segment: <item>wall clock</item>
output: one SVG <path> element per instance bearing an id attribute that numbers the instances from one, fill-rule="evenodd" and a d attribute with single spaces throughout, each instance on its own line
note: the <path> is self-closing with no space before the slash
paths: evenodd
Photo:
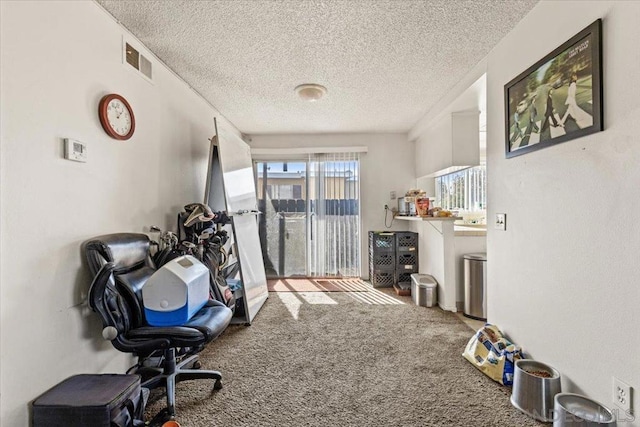
<path id="1" fill-rule="evenodd" d="M 108 94 L 101 99 L 99 105 L 99 117 L 101 125 L 107 134 L 113 138 L 119 140 L 128 140 L 133 134 L 135 130 L 135 118 L 130 104 L 121 96 L 117 94 Z"/>

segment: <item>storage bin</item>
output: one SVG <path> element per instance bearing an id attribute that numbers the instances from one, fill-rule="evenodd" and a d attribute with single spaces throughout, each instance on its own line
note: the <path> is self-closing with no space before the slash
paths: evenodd
<path id="1" fill-rule="evenodd" d="M 411 281 L 410 274 L 418 272 L 418 242 L 417 233 L 408 232 L 369 231 L 369 277 L 373 287 L 394 287 L 399 295 L 410 295 Z"/>
<path id="2" fill-rule="evenodd" d="M 381 252 L 383 253 L 378 253 L 370 255 L 370 262 L 374 270 L 383 269 L 393 269 L 395 263 L 393 253 L 389 252 Z"/>
<path id="3" fill-rule="evenodd" d="M 399 273 L 414 273 L 418 271 L 418 262 L 417 253 L 413 252 L 407 253 L 399 253 L 397 256 L 397 261 L 396 268 Z"/>
<path id="4" fill-rule="evenodd" d="M 395 233 L 391 232 L 383 232 L 369 231 L 369 249 L 370 253 L 387 252 L 395 252 Z"/>
<path id="5" fill-rule="evenodd" d="M 389 271 L 375 271 L 371 274 L 370 280 L 374 288 L 385 287 L 392 287 L 394 284 L 394 274 L 393 270 Z"/>
<path id="6" fill-rule="evenodd" d="M 411 274 L 411 293 L 414 303 L 419 306 L 432 307 L 437 303 L 437 281 L 430 275 L 413 273 L 415 274 Z"/>
<path id="7" fill-rule="evenodd" d="M 396 250 L 398 253 L 405 252 L 418 252 L 418 234 L 414 232 L 396 232 Z"/>

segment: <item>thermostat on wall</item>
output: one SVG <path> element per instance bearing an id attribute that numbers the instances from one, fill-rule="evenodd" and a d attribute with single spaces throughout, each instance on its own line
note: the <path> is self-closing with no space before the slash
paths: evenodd
<path id="1" fill-rule="evenodd" d="M 87 162 L 87 148 L 85 143 L 72 139 L 66 138 L 64 139 L 65 147 L 65 159 L 81 162 Z"/>

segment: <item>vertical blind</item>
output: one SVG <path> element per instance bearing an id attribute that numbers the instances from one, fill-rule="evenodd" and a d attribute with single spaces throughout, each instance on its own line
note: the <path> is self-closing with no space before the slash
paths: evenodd
<path id="1" fill-rule="evenodd" d="M 444 209 L 463 210 L 472 212 L 486 210 L 486 167 L 483 165 L 436 178 L 436 205 Z"/>
<path id="2" fill-rule="evenodd" d="M 341 276 L 346 277 L 360 277 L 360 218 L 359 153 L 309 154 L 308 181 L 309 239 L 309 272 L 312 276 L 321 277 Z"/>

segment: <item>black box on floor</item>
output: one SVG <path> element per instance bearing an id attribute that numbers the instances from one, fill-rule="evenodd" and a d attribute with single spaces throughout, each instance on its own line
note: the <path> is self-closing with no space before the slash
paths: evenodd
<path id="1" fill-rule="evenodd" d="M 32 404 L 33 412 L 33 427 L 101 427 L 122 426 L 133 426 L 136 419 L 142 419 L 148 393 L 142 393 L 140 376 L 136 375 L 101 374 L 82 374 L 70 377 L 52 388 L 36 399 Z"/>

